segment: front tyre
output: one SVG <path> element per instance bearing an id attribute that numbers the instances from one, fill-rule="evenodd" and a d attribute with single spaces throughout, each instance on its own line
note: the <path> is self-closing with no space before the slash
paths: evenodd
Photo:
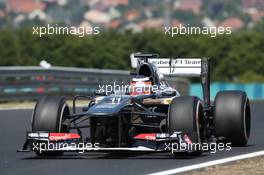
<path id="1" fill-rule="evenodd" d="M 193 143 L 200 144 L 203 142 L 205 134 L 204 129 L 204 123 L 203 106 L 201 100 L 197 97 L 177 97 L 172 100 L 172 101 L 169 108 L 168 123 L 168 130 L 170 134 L 172 134 L 176 131 L 178 131 L 186 133 Z M 192 155 L 200 155 L 202 150 L 199 148 L 194 148 Z"/>
<path id="2" fill-rule="evenodd" d="M 60 97 L 44 97 L 39 100 L 36 105 L 33 112 L 32 119 L 32 132 L 40 131 L 53 132 L 68 132 L 68 130 L 67 126 L 63 125 L 63 123 L 66 119 L 65 120 L 65 116 L 69 115 L 70 111 L 68 106 L 66 103 L 64 98 Z M 36 152 L 37 155 L 42 156 L 58 156 L 62 155 L 62 152 L 57 151 L 59 152 L 45 152 L 39 153 L 41 152 Z"/>

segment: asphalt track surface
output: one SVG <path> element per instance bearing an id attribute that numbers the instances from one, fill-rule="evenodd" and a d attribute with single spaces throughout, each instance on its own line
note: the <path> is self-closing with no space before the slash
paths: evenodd
<path id="1" fill-rule="evenodd" d="M 264 102 L 251 103 L 252 115 L 251 135 L 248 147 L 238 147 L 234 148 L 230 151 L 220 151 L 214 154 L 212 153 L 204 153 L 201 157 L 191 158 L 182 157 L 176 159 L 168 154 L 162 154 L 134 155 L 120 154 L 112 155 L 102 153 L 72 154 L 68 154 L 60 158 L 46 159 L 39 158 L 34 155 L 34 153 L 16 153 L 16 150 L 21 148 L 25 138 L 25 132 L 30 129 L 30 119 L 32 110 L 27 109 L 15 110 L 1 110 L 0 113 L 0 175 L 17 174 L 25 174 L 29 175 L 34 174 L 61 174 L 65 175 L 82 174 L 124 174 L 129 175 L 152 173 L 158 172 L 175 168 L 214 160 L 262 150 L 264 150 Z"/>

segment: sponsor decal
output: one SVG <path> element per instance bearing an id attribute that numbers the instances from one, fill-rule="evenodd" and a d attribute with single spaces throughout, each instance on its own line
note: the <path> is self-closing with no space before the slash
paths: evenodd
<path id="1" fill-rule="evenodd" d="M 156 139 L 156 134 L 154 133 L 142 133 L 144 134 L 140 134 L 134 137 L 136 139 L 144 140 L 148 140 L 155 141 Z"/>
<path id="2" fill-rule="evenodd" d="M 199 58 L 158 58 L 160 59 L 154 58 L 156 59 L 148 59 L 149 62 L 156 65 L 159 69 L 158 70 L 160 73 L 165 74 L 182 75 L 182 74 L 186 75 L 187 74 L 196 75 L 200 75 L 201 73 L 202 60 Z"/>
<path id="3" fill-rule="evenodd" d="M 49 133 L 49 140 L 52 141 L 63 140 L 76 139 L 80 138 L 80 135 L 75 133 Z"/>

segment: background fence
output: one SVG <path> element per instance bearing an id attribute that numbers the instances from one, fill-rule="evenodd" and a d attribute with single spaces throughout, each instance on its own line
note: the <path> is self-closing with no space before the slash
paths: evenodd
<path id="1" fill-rule="evenodd" d="M 99 85 L 113 84 L 113 82 L 120 83 L 127 84 L 130 80 L 130 71 L 112 70 L 88 69 L 76 68 L 56 67 L 52 67 L 47 69 L 39 67 L 0 67 L 0 101 L 19 100 L 29 100 L 36 99 L 42 96 L 47 95 L 62 95 L 66 97 L 70 98 L 77 94 L 81 94 L 92 95 L 95 90 L 99 89 Z M 181 93 L 187 95 L 189 92 L 189 81 L 182 79 L 177 79 L 174 77 L 165 77 L 173 87 L 177 87 Z"/>
<path id="2" fill-rule="evenodd" d="M 46 95 L 62 95 L 71 99 L 75 94 L 80 94 L 92 95 L 96 89 L 99 89 L 99 85 L 113 84 L 115 82 L 118 84 L 127 84 L 130 80 L 130 71 L 112 70 L 89 69 L 79 68 L 53 67 L 48 69 L 37 67 L 0 67 L 0 101 L 21 100 L 33 100 Z M 250 99 L 254 100 L 257 99 L 264 99 L 264 83 L 252 83 L 248 84 L 234 83 L 227 83 L 215 82 L 211 84 L 211 99 L 213 100 L 217 92 L 221 90 L 241 90 L 246 91 Z M 202 97 L 202 91 L 200 83 L 190 84 L 188 80 L 174 77 L 165 77 L 171 85 L 179 90 L 182 95 L 194 95 Z"/>
<path id="3" fill-rule="evenodd" d="M 211 100 L 213 100 L 216 95 L 218 91 L 225 90 L 240 90 L 245 91 L 250 99 L 255 100 L 264 99 L 264 83 L 249 83 L 245 84 L 239 83 L 229 83 L 213 82 L 215 83 L 211 83 Z M 191 95 L 195 95 L 201 97 L 202 97 L 202 89 L 200 84 L 198 83 L 196 84 L 192 84 L 190 87 L 190 93 Z"/>

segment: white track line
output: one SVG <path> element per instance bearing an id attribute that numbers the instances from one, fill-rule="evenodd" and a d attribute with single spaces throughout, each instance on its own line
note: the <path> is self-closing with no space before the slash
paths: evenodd
<path id="1" fill-rule="evenodd" d="M 27 110 L 35 108 L 33 107 L 9 107 L 11 108 L 8 107 L 6 108 L 0 108 L 0 112 L 2 109 L 3 111 L 8 110 Z"/>
<path id="2" fill-rule="evenodd" d="M 219 159 L 211 161 L 198 164 L 188 166 L 184 166 L 184 167 L 167 170 L 154 173 L 150 174 L 151 175 L 167 175 L 181 173 L 188 171 L 194 170 L 207 167 L 210 166 L 222 164 L 234 161 L 250 158 L 264 155 L 264 151 L 257 151 L 259 152 L 255 152 L 241 155 L 232 157 L 225 158 L 223 159 Z"/>

